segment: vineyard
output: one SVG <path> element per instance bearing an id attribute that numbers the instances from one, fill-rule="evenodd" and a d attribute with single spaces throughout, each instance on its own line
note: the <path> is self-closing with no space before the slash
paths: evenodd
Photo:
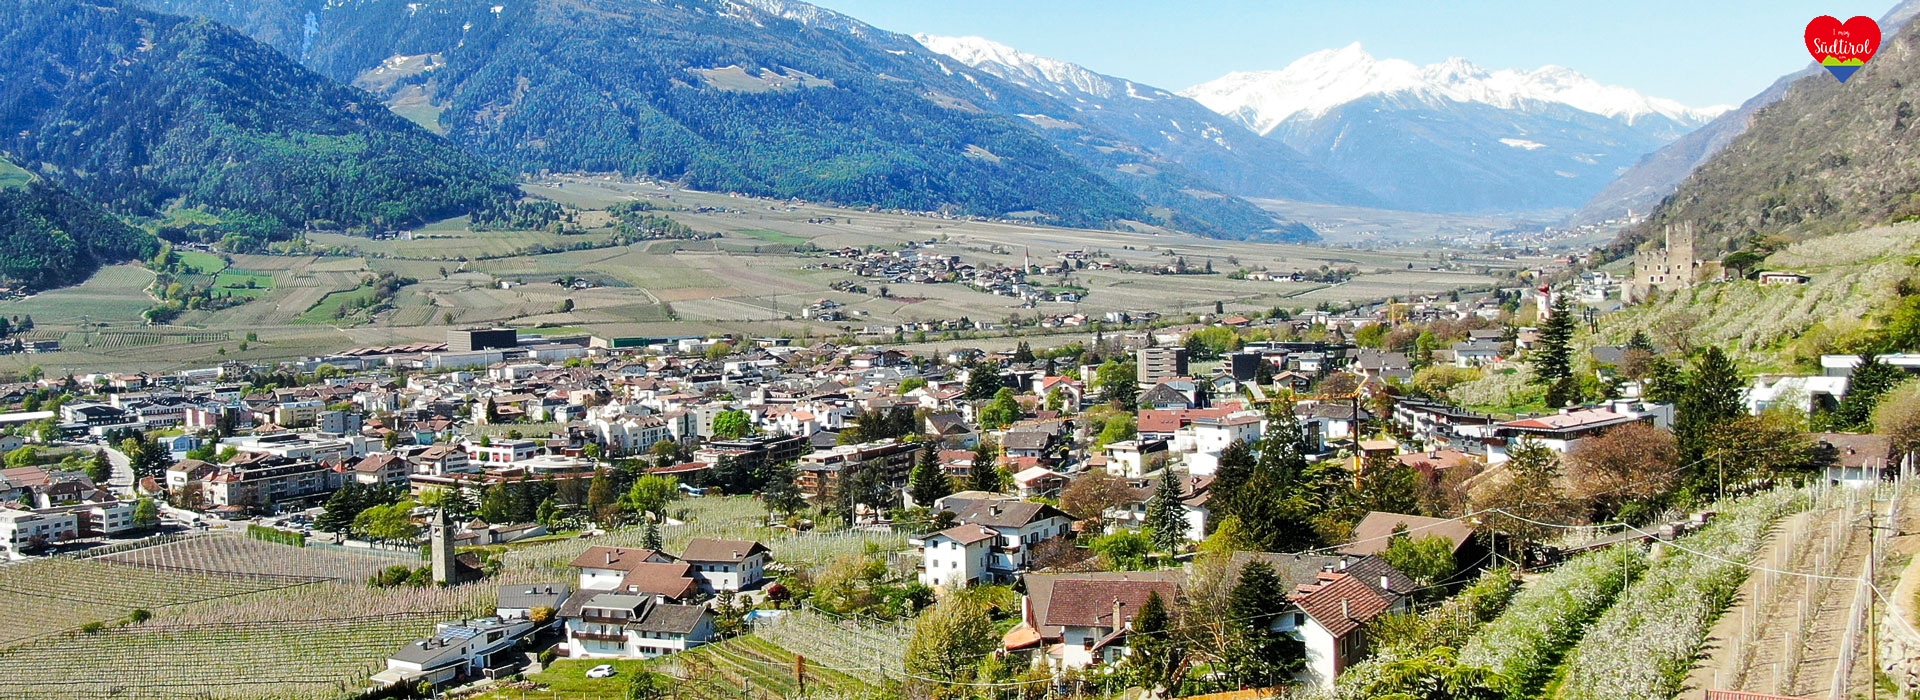
<path id="1" fill-rule="evenodd" d="M 678 685 L 681 698 L 700 700 L 729 700 L 744 698 L 769 700 L 810 696 L 843 697 L 869 695 L 878 686 L 875 682 L 825 666 L 814 656 L 806 655 L 805 676 L 807 683 L 804 694 L 794 673 L 796 654 L 764 638 L 745 636 L 664 658 L 657 663 L 657 669 L 684 681 Z"/>
<path id="2" fill-rule="evenodd" d="M 7 626 L 0 627 L 0 647 L 49 634 L 75 629 L 88 622 L 111 622 L 124 617 L 137 608 L 159 613 L 166 608 L 301 585 L 305 582 L 270 576 L 219 576 L 118 565 L 99 561 L 53 558 L 0 568 L 0 608 L 9 611 Z"/>
<path id="3" fill-rule="evenodd" d="M 223 342 L 231 340 L 231 333 L 223 331 L 209 331 L 174 333 L 164 333 L 140 331 L 76 331 L 65 334 L 61 340 L 63 347 L 87 348 L 107 351 L 175 344 L 193 344 Z"/>
<path id="4" fill-rule="evenodd" d="M 393 563 L 378 557 L 312 548 L 295 548 L 269 542 L 232 536 L 201 536 L 100 556 L 98 560 L 165 571 L 232 575 L 301 577 L 312 580 L 325 579 L 363 583 L 367 577 Z"/>
<path id="5" fill-rule="evenodd" d="M 339 696 L 358 690 L 396 647 L 431 631 L 437 622 L 492 613 L 498 586 L 534 582 L 527 572 L 513 572 L 486 582 L 450 587 L 371 589 L 363 583 L 368 575 L 393 562 L 392 558 L 277 544 L 234 536 L 210 535 L 171 539 L 111 551 L 89 559 L 53 558 L 0 568 L 0 606 L 15 612 L 0 640 L 0 697 L 69 698 L 305 698 Z M 127 618 L 135 608 L 149 611 L 151 619 L 141 624 Z"/>
<path id="6" fill-rule="evenodd" d="M 1567 657 L 1558 696 L 1566 700 L 1579 700 L 1628 697 L 1670 697 L 1679 692 L 1713 621 L 1729 605 L 1748 572 L 1744 565 L 1765 541 L 1775 522 L 1804 502 L 1798 491 L 1782 490 L 1724 504 L 1713 524 L 1694 535 L 1681 539 L 1618 598 Z"/>
<path id="7" fill-rule="evenodd" d="M 343 617 L 275 622 L 127 626 L 102 630 L 96 633 L 72 632 L 0 652 L 0 697 L 61 699 L 66 698 L 309 698 L 345 695 L 365 686 L 365 679 L 384 665 L 384 657 L 407 640 L 430 633 L 435 623 L 459 615 L 433 612 L 416 612 L 372 617 Z M 328 609 L 311 609 L 304 614 L 324 613 Z"/>
<path id="8" fill-rule="evenodd" d="M 875 683 L 903 677 L 905 670 L 902 652 L 912 634 L 912 625 L 907 623 L 866 623 L 836 620 L 817 612 L 797 610 L 757 625 L 755 634 L 780 647 L 805 656 L 812 662 L 837 669 Z"/>

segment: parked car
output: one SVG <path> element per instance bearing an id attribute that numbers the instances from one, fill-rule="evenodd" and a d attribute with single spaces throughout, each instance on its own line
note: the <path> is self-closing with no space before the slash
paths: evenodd
<path id="1" fill-rule="evenodd" d="M 599 679 L 613 677 L 617 672 L 612 665 L 602 664 L 591 669 L 586 673 L 587 677 Z"/>

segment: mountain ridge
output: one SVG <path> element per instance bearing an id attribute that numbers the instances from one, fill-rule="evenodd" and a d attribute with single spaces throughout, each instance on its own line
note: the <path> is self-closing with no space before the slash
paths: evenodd
<path id="1" fill-rule="evenodd" d="M 635 3 L 610 0 L 455 0 L 426 5 L 357 0 L 144 0 L 150 8 L 226 21 L 341 82 L 350 82 L 391 59 L 436 56 L 436 68 L 394 78 L 388 99 L 408 99 L 416 117 L 445 130 L 449 139 L 517 171 L 616 172 L 674 180 L 694 187 L 853 205 L 996 216 L 1014 215 L 1067 226 L 1132 227 L 1137 222 L 1222 238 L 1311 239 L 1311 229 L 1280 220 L 1133 142 L 1098 129 L 1046 129 L 1019 115 L 1066 116 L 1059 102 L 939 57 L 908 38 L 808 4 L 781 0 L 689 0 L 673 3 Z"/>
<path id="2" fill-rule="evenodd" d="M 0 115 L 0 148 L 80 195 L 124 214 L 152 216 L 179 205 L 245 221 L 209 236 L 241 236 L 248 248 L 297 228 L 383 228 L 464 213 L 486 203 L 520 196 L 504 174 L 387 111 L 367 94 L 329 82 L 264 45 L 215 23 L 149 12 L 103 0 L 0 0 Z"/>
<path id="3" fill-rule="evenodd" d="M 1237 195 L 1366 206 L 1377 205 L 1379 201 L 1364 189 L 1326 171 L 1286 145 L 1248 133 L 1198 103 L 1166 90 L 1123 78 L 1101 74 L 1074 63 L 1033 54 L 980 37 L 949 37 L 917 34 L 914 39 L 936 53 L 1030 89 L 1055 97 L 1072 109 L 1075 117 L 1134 140 L 1159 157 L 1181 164 Z"/>
<path id="4" fill-rule="evenodd" d="M 1747 129 L 1756 112 L 1779 101 L 1791 83 L 1804 77 L 1825 74 L 1820 68 L 1810 66 L 1781 77 L 1731 111 L 1714 118 L 1711 122 L 1644 157 L 1583 205 L 1567 220 L 1570 225 L 1587 225 L 1622 217 L 1629 211 L 1649 212 L 1677 188 L 1685 178 Z M 1920 13 L 1920 0 L 1904 0 L 1883 14 L 1878 21 L 1886 35 L 1896 33 Z"/>

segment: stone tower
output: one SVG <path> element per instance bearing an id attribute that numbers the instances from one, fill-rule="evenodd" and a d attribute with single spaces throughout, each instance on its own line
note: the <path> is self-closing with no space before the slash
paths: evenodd
<path id="1" fill-rule="evenodd" d="M 1691 221 L 1677 227 L 1669 225 L 1664 228 L 1662 244 L 1660 248 L 1639 250 L 1635 255 L 1634 276 L 1624 288 L 1623 301 L 1628 304 L 1646 299 L 1653 290 L 1669 291 L 1690 287 L 1699 280 L 1701 264 L 1697 257 L 1695 233 Z"/>
<path id="2" fill-rule="evenodd" d="M 455 558 L 454 534 L 444 509 L 436 509 L 431 526 L 430 539 L 433 581 L 441 586 L 457 583 L 457 569 Z"/>

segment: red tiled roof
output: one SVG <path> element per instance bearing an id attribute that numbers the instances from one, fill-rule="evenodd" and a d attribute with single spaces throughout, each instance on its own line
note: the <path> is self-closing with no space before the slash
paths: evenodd
<path id="1" fill-rule="evenodd" d="M 665 596 L 671 599 L 682 599 L 694 596 L 698 591 L 698 585 L 694 578 L 691 565 L 683 562 L 668 563 L 640 562 L 628 569 L 620 584 L 621 588 L 633 593 Z"/>
<path id="2" fill-rule="evenodd" d="M 1300 608 L 1337 638 L 1345 636 L 1388 609 L 1392 603 L 1357 578 L 1344 574 L 1336 573 L 1321 573 L 1319 583 L 1300 586 L 1290 597 Z"/>
<path id="3" fill-rule="evenodd" d="M 1166 605 L 1173 606 L 1177 591 L 1176 585 L 1169 581 L 1131 581 L 1064 579 L 1054 583 L 1051 603 L 1042 624 L 1051 627 L 1080 626 L 1115 627 L 1114 614 L 1115 601 L 1119 602 L 1121 623 L 1131 619 L 1144 604 L 1151 593 L 1157 593 Z"/>
<path id="4" fill-rule="evenodd" d="M 630 571 L 637 565 L 658 557 L 665 561 L 674 561 L 673 557 L 664 553 L 644 548 L 627 548 L 603 546 L 592 546 L 576 557 L 568 566 L 578 568 L 588 568 Z"/>

